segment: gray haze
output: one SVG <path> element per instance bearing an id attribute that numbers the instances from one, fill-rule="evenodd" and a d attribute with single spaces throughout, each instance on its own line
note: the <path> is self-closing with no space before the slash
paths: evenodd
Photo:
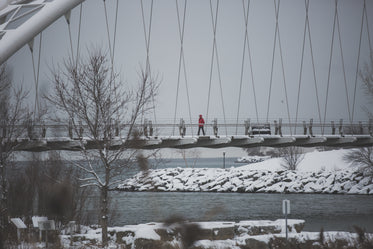
<path id="1" fill-rule="evenodd" d="M 161 82 L 160 92 L 156 104 L 156 115 L 158 123 L 173 122 L 177 87 L 180 44 L 175 0 L 159 0 L 154 1 L 150 48 L 150 60 L 151 70 Z M 206 115 L 213 39 L 212 24 L 209 1 L 192 0 L 187 2 L 185 29 L 184 51 L 191 106 L 192 120 L 196 122 L 199 114 Z M 243 6 L 240 0 L 221 0 L 219 7 L 216 39 L 220 66 L 223 95 L 227 122 L 236 122 L 244 42 L 245 27 Z M 248 29 L 254 81 L 258 106 L 259 120 L 266 121 L 267 107 L 275 29 L 275 17 L 274 0 L 252 0 L 250 5 Z M 132 85 L 138 81 L 138 74 L 146 62 L 146 51 L 140 1 L 126 1 L 120 0 L 117 36 L 115 52 L 115 67 L 119 72 L 123 81 Z M 305 18 L 305 2 L 297 0 L 282 0 L 279 12 L 279 26 L 291 120 L 295 120 Z M 324 113 L 332 35 L 335 2 L 331 0 L 310 0 L 309 18 L 315 63 L 316 78 L 322 117 Z M 352 107 L 362 14 L 363 0 L 339 0 L 338 9 L 342 48 L 346 73 L 348 95 Z M 68 29 L 64 18 L 61 18 L 43 32 L 40 83 L 40 91 L 47 91 L 49 87 L 48 79 L 51 65 L 59 63 L 70 54 L 70 47 Z M 108 49 L 108 42 L 103 1 L 99 0 L 84 1 L 80 52 L 85 55 L 90 46 L 102 46 Z M 336 28 L 334 43 L 327 113 L 327 120 L 349 119 L 344 81 L 339 39 Z M 306 38 L 298 121 L 311 119 L 319 121 L 308 34 Z M 272 93 L 269 116 L 270 120 L 281 118 L 288 120 L 279 46 L 276 40 Z M 256 121 L 256 115 L 248 50 L 246 46 L 239 123 L 248 118 Z M 31 55 L 28 47 L 24 47 L 10 58 L 9 64 L 13 66 L 14 78 L 17 82 L 21 82 L 34 93 L 34 84 L 32 70 Z M 214 65 L 208 121 L 216 117 L 220 123 L 224 123 L 216 59 Z M 189 123 L 189 114 L 184 73 L 182 69 L 181 76 L 176 122 L 182 117 Z M 367 120 L 366 114 L 361 110 L 368 102 L 362 92 L 360 79 L 358 81 L 354 120 Z M 360 69 L 369 58 L 369 48 L 367 26 L 364 19 L 361 48 Z M 72 11 L 71 25 L 74 48 L 76 50 L 79 13 L 79 6 Z M 114 31 L 115 5 L 117 1 L 107 0 L 111 37 Z M 367 6 L 369 33 L 373 34 L 373 1 L 367 0 Z M 144 4 L 145 17 L 148 26 L 151 1 L 147 0 Z M 35 60 L 38 52 L 39 35 L 35 40 Z M 185 1 L 178 1 L 181 16 Z M 214 12 L 216 7 L 216 1 L 212 0 Z"/>

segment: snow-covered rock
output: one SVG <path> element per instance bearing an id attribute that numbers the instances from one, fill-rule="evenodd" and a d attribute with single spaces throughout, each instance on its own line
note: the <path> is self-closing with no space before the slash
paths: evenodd
<path id="1" fill-rule="evenodd" d="M 240 192 L 253 193 L 257 192 L 274 193 L 308 193 L 349 194 L 373 194 L 373 182 L 371 177 L 356 177 L 360 172 L 355 169 L 350 169 L 342 171 L 328 172 L 315 172 L 311 174 L 306 172 L 290 171 L 264 171 L 250 170 L 238 168 L 232 169 L 188 169 L 163 169 L 151 170 L 145 174 L 139 173 L 132 178 L 126 180 L 116 187 L 118 190 L 129 191 L 166 191 L 207 192 Z"/>
<path id="2" fill-rule="evenodd" d="M 345 150 L 336 150 L 338 151 L 318 152 L 307 153 L 304 158 L 297 171 L 284 170 L 281 166 L 281 159 L 275 158 L 241 167 L 225 169 L 215 168 L 173 168 L 149 170 L 145 173 L 141 172 L 118 185 L 117 189 L 125 191 L 171 191 L 204 192 L 240 192 L 253 193 L 257 192 L 266 193 L 317 193 L 340 194 L 373 194 L 373 177 L 365 176 L 356 168 L 351 167 L 346 163 L 342 159 Z"/>

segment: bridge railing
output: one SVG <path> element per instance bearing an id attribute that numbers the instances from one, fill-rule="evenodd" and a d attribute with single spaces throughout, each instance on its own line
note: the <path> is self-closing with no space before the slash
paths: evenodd
<path id="1" fill-rule="evenodd" d="M 206 135 L 218 136 L 247 135 L 251 136 L 272 135 L 288 136 L 289 135 L 307 135 L 311 136 L 322 135 L 372 135 L 373 133 L 373 120 L 366 121 L 360 121 L 352 124 L 341 121 L 335 122 L 331 121 L 324 124 L 318 123 L 311 120 L 307 122 L 289 123 L 283 123 L 281 120 L 277 121 L 258 123 L 252 123 L 248 120 L 238 124 L 234 123 L 217 123 L 216 119 L 213 122 L 205 124 L 205 131 Z M 88 126 L 83 124 L 78 125 L 76 131 L 69 122 L 62 123 L 44 122 L 28 122 L 24 124 L 17 125 L 17 129 L 23 131 L 20 137 L 32 139 L 36 139 L 46 137 L 67 137 L 72 139 L 76 139 L 80 137 L 89 137 Z M 159 123 L 155 124 L 150 121 L 147 121 L 142 124 L 135 124 L 135 128 L 141 136 L 153 137 L 158 136 L 196 136 L 198 129 L 198 123 L 189 123 L 181 122 L 177 124 L 169 123 Z M 115 122 L 110 128 L 109 134 L 113 137 L 126 137 L 129 125 L 125 123 Z M 7 137 L 7 133 L 10 128 L 0 124 L 0 136 Z"/>

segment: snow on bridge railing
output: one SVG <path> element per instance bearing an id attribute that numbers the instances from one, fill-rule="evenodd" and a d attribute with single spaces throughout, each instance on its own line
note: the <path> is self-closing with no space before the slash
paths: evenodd
<path id="1" fill-rule="evenodd" d="M 275 121 L 259 123 L 251 123 L 245 122 L 237 124 L 235 123 L 220 124 L 216 122 L 205 124 L 206 135 L 224 136 L 243 135 L 251 136 L 272 135 L 307 135 L 311 136 L 320 135 L 369 135 L 373 136 L 373 120 L 361 121 L 351 124 L 339 121 L 337 124 L 332 121 L 324 124 L 311 122 L 285 123 Z M 67 137 L 72 138 L 89 137 L 88 126 L 84 124 L 77 124 L 74 128 L 70 122 L 33 122 L 31 120 L 22 124 L 19 124 L 14 127 L 22 132 L 21 137 L 33 139 L 48 137 Z M 140 135 L 148 137 L 163 136 L 195 136 L 198 128 L 198 123 L 183 123 L 184 127 L 180 127 L 180 124 L 166 123 L 154 123 L 148 121 L 143 124 L 138 123 L 133 127 Z M 129 130 L 130 125 L 127 123 L 113 122 L 108 131 L 112 137 L 125 137 Z M 7 137 L 10 128 L 4 124 L 0 124 L 0 136 Z M 227 134 L 224 133 L 227 129 Z"/>

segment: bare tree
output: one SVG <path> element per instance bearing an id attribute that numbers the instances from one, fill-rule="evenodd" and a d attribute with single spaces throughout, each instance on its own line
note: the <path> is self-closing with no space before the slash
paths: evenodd
<path id="1" fill-rule="evenodd" d="M 363 173 L 367 175 L 373 176 L 373 147 L 366 147 L 362 148 L 354 149 L 348 152 L 343 156 L 343 160 L 348 163 L 349 163 L 353 166 L 358 166 Z"/>
<path id="2" fill-rule="evenodd" d="M 102 227 L 102 239 L 103 245 L 107 245 L 108 237 L 107 229 L 108 223 L 109 191 L 117 184 L 125 169 L 131 166 L 137 155 L 137 151 L 128 147 L 135 147 L 140 134 L 136 129 L 136 123 L 140 117 L 150 110 L 152 105 L 149 104 L 154 97 L 158 87 L 146 72 L 140 72 L 140 80 L 137 88 L 130 90 L 130 86 L 125 84 L 119 80 L 118 74 L 113 72 L 113 68 L 105 53 L 100 48 L 88 52 L 88 56 L 80 60 L 77 64 L 71 59 L 67 60 L 57 69 L 52 69 L 52 80 L 54 91 L 47 99 L 69 120 L 73 129 L 79 138 L 83 163 L 75 162 L 76 166 L 80 168 L 86 173 L 86 177 L 82 178 L 83 186 L 96 186 L 100 192 L 100 223 Z M 116 134 L 119 128 L 114 129 L 114 124 L 119 122 L 126 134 Z M 96 149 L 92 150 L 87 149 L 87 142 Z"/>
<path id="3" fill-rule="evenodd" d="M 283 164 L 282 162 L 282 167 L 288 170 L 297 170 L 298 167 L 300 163 L 304 158 L 304 156 L 302 148 L 294 146 L 291 146 L 287 147 L 279 148 L 278 151 L 281 158 L 282 156 Z"/>
<path id="4" fill-rule="evenodd" d="M 372 105 L 373 103 L 373 51 L 371 51 L 370 55 L 370 59 L 369 63 L 366 63 L 362 71 L 361 69 L 359 73 L 363 84 L 363 88 L 371 103 Z M 370 108 L 364 107 L 364 108 L 367 113 L 369 117 L 369 118 L 373 118 L 373 114 Z"/>
<path id="5" fill-rule="evenodd" d="M 17 145 L 15 142 L 18 138 L 22 136 L 25 128 L 22 124 L 26 119 L 28 112 L 25 101 L 27 94 L 22 88 L 16 89 L 12 86 L 11 73 L 8 67 L 4 64 L 0 66 L 0 132 L 1 130 L 0 139 L 0 214 L 0 232 L 5 237 L 5 231 L 7 231 L 8 219 L 8 189 L 9 185 L 8 181 L 7 168 L 9 167 L 11 159 Z M 1 242 L 7 238 L 4 238 L 0 240 L 0 249 L 1 247 Z"/>

